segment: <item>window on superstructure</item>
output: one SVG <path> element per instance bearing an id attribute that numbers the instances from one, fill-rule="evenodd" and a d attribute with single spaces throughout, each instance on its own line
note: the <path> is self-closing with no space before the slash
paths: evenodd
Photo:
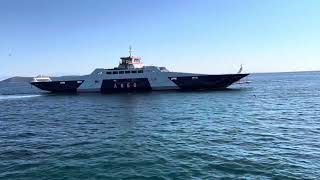
<path id="1" fill-rule="evenodd" d="M 137 73 L 137 71 L 131 71 L 131 73 Z"/>
<path id="2" fill-rule="evenodd" d="M 125 74 L 129 74 L 131 72 L 129 71 L 125 71 Z"/>
<path id="3" fill-rule="evenodd" d="M 113 71 L 113 74 L 118 74 L 118 71 Z"/>
<path id="4" fill-rule="evenodd" d="M 143 73 L 143 70 L 139 70 L 138 73 Z"/>
<path id="5" fill-rule="evenodd" d="M 124 71 L 119 71 L 119 74 L 124 74 Z"/>
<path id="6" fill-rule="evenodd" d="M 107 72 L 105 73 L 107 74 L 111 74 L 113 73 L 109 71 Z"/>

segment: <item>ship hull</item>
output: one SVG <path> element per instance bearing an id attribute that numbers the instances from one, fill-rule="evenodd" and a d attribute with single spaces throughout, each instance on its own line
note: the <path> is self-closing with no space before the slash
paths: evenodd
<path id="1" fill-rule="evenodd" d="M 246 74 L 233 74 L 229 75 L 211 75 L 195 76 L 197 77 L 191 76 L 192 77 L 186 76 L 182 77 L 178 77 L 174 79 L 171 78 L 174 83 L 182 90 L 213 90 L 224 89 L 228 87 L 242 78 L 248 75 Z"/>
<path id="2" fill-rule="evenodd" d="M 89 82 L 85 82 L 90 80 L 81 79 L 73 80 L 54 81 L 46 82 L 31 82 L 32 85 L 37 87 L 42 90 L 51 92 L 56 93 L 78 93 L 91 92 L 104 93 L 133 92 L 151 91 L 162 90 L 214 90 L 225 89 L 234 83 L 247 76 L 249 74 L 228 74 L 226 75 L 194 75 L 186 76 L 188 75 L 180 76 L 167 76 L 161 79 L 161 83 L 156 83 L 154 82 L 156 78 L 136 77 L 138 78 L 121 78 L 101 79 L 101 81 L 96 80 L 92 82 L 93 84 L 92 86 L 88 86 Z"/>
<path id="3" fill-rule="evenodd" d="M 77 90 L 82 83 L 84 81 L 77 81 L 72 80 L 68 81 L 59 81 L 41 82 L 31 82 L 32 85 L 42 90 L 51 92 L 62 93 L 76 93 L 77 91 Z"/>

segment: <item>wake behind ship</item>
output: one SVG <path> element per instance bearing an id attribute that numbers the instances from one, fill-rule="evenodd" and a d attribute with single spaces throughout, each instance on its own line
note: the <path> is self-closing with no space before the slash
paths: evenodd
<path id="1" fill-rule="evenodd" d="M 40 76 L 34 78 L 31 84 L 42 90 L 57 93 L 63 92 L 74 93 L 91 92 L 104 93 L 127 92 L 152 91 L 159 90 L 211 90 L 224 89 L 250 74 L 225 74 L 217 75 L 171 72 L 164 67 L 152 66 L 145 66 L 141 61 L 141 57 L 135 57 L 131 55 L 131 46 L 129 51 L 130 55 L 126 57 L 120 57 L 121 61 L 117 67 L 110 69 L 105 69 L 99 68 L 94 70 L 91 74 L 82 76 L 66 76 L 53 78 Z"/>

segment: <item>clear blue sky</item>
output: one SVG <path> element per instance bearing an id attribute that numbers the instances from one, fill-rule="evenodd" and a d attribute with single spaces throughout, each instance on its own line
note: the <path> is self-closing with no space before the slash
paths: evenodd
<path id="1" fill-rule="evenodd" d="M 26 0 L 0 0 L 0 76 L 10 76 L 14 75 L 31 76 L 42 74 L 56 75 L 75 74 L 87 74 L 97 67 L 113 67 L 117 65 L 120 57 L 128 54 L 127 50 L 130 43 L 135 50 L 135 55 L 142 56 L 144 64 L 166 66 L 171 70 L 212 73 L 225 73 L 236 72 L 242 63 L 247 72 L 263 72 L 309 70 L 320 70 L 320 0 L 170 0 Z"/>

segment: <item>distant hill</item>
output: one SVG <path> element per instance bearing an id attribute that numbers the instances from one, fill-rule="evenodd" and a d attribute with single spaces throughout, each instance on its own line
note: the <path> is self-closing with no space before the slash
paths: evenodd
<path id="1" fill-rule="evenodd" d="M 15 76 L 17 77 L 13 77 L 3 80 L 4 81 L 0 81 L 0 82 L 15 83 L 24 82 L 28 82 L 32 81 L 33 77 L 25 77 Z"/>

